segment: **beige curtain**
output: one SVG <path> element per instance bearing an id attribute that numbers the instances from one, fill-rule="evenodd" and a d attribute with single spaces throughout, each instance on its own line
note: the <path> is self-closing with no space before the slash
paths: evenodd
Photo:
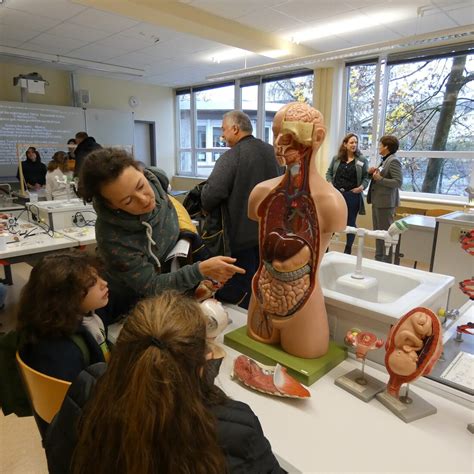
<path id="1" fill-rule="evenodd" d="M 317 162 L 317 169 L 321 176 L 325 176 L 332 152 L 330 146 L 328 136 L 331 131 L 329 128 L 331 121 L 332 103 L 333 99 L 334 69 L 332 66 L 327 68 L 319 68 L 314 70 L 313 104 L 316 109 L 320 111 L 323 115 L 326 127 L 326 138 L 316 156 Z"/>

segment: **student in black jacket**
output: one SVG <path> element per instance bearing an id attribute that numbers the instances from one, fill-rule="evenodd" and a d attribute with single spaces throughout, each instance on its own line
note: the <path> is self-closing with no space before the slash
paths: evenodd
<path id="1" fill-rule="evenodd" d="M 32 190 L 37 190 L 46 184 L 46 174 L 47 170 L 45 164 L 41 162 L 41 158 L 39 153 L 35 147 L 29 147 L 26 152 L 26 160 L 21 163 L 23 178 L 26 184 L 27 189 Z M 20 181 L 20 172 L 18 168 L 17 177 Z"/>
<path id="2" fill-rule="evenodd" d="M 246 404 L 228 399 L 224 393 L 213 384 L 214 377 L 209 369 L 205 319 L 196 301 L 175 293 L 165 292 L 162 296 L 140 302 L 127 319 L 114 348 L 108 368 L 96 366 L 83 373 L 71 387 L 60 411 L 51 424 L 45 443 L 50 473 L 90 473 L 100 474 L 112 472 L 130 473 L 194 473 L 198 474 L 247 473 L 284 473 L 273 454 L 269 443 L 264 436 L 258 419 Z M 104 373 L 95 388 L 95 379 Z"/>
<path id="3" fill-rule="evenodd" d="M 76 133 L 75 137 L 75 141 L 77 145 L 74 151 L 75 164 L 74 169 L 74 177 L 78 177 L 83 163 L 86 157 L 92 152 L 101 148 L 101 145 L 96 142 L 95 138 L 90 136 L 84 131 Z"/>

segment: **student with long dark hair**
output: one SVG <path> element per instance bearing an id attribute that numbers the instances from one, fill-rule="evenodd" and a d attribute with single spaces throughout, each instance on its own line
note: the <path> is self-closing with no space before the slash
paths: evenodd
<path id="1" fill-rule="evenodd" d="M 45 444 L 50 472 L 55 473 L 62 472 L 103 474 L 114 472 L 125 474 L 185 473 L 202 474 L 245 473 L 283 473 L 263 433 L 258 419 L 247 405 L 230 399 L 214 384 L 206 363 L 209 353 L 206 342 L 206 322 L 197 301 L 172 292 L 164 292 L 161 296 L 140 302 L 128 317 L 113 350 L 107 370 L 99 365 L 92 367 L 73 384 L 59 413 L 51 425 Z M 88 398 L 80 422 L 77 436 L 75 430 L 78 413 Z M 92 388 L 99 373 L 103 373 L 96 386 Z M 75 450 L 71 464 L 71 454 L 75 445 Z"/>
<path id="2" fill-rule="evenodd" d="M 358 147 L 358 139 L 357 135 L 353 133 L 349 133 L 344 138 L 339 148 L 337 155 L 333 157 L 326 174 L 326 180 L 335 186 L 340 191 L 346 202 L 348 210 L 347 225 L 355 227 L 358 214 L 365 215 L 365 209 L 363 195 L 363 190 L 369 185 L 370 179 L 368 172 L 368 160 L 363 156 Z M 353 242 L 355 238 L 355 234 L 347 234 L 344 253 L 351 254 Z"/>
<path id="3" fill-rule="evenodd" d="M 24 180 L 28 189 L 37 190 L 44 186 L 46 181 L 46 166 L 41 161 L 41 156 L 35 147 L 29 147 L 26 152 L 26 160 L 22 161 L 21 164 Z M 20 179 L 20 173 L 18 168 L 17 174 L 17 178 Z"/>

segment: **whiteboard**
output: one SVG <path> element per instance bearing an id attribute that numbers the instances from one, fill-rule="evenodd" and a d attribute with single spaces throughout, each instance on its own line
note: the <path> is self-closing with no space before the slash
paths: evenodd
<path id="1" fill-rule="evenodd" d="M 18 167 L 17 144 L 21 144 L 21 159 L 25 158 L 26 149 L 31 145 L 36 147 L 40 154 L 42 162 L 46 164 L 50 161 L 55 151 L 62 150 L 67 151 L 66 143 L 69 139 L 74 137 L 77 132 L 85 129 L 85 122 L 84 111 L 80 108 L 12 102 L 0 102 L 0 177 L 11 177 L 16 176 Z"/>
<path id="2" fill-rule="evenodd" d="M 134 117 L 132 112 L 116 110 L 109 110 L 89 108 L 85 110 L 86 130 L 89 136 L 94 137 L 97 142 L 104 146 L 121 146 L 132 152 L 134 141 Z"/>

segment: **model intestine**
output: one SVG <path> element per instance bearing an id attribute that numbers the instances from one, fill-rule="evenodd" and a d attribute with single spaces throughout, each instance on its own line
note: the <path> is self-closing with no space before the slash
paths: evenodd
<path id="1" fill-rule="evenodd" d="M 437 317 L 430 309 L 419 307 L 412 310 L 400 319 L 398 323 L 391 329 L 386 345 L 385 364 L 390 377 L 387 387 L 388 393 L 398 399 L 399 391 L 402 384 L 412 382 L 421 376 L 429 374 L 440 356 L 442 351 L 442 342 L 441 325 Z"/>
<path id="2" fill-rule="evenodd" d="M 249 197 L 249 217 L 259 221 L 259 237 L 261 261 L 252 283 L 252 300 L 249 308 L 248 331 L 250 336 L 259 341 L 269 343 L 280 343 L 285 351 L 291 354 L 306 358 L 319 357 L 327 351 L 329 334 L 322 292 L 317 280 L 317 272 L 321 258 L 333 232 L 345 229 L 347 213 L 346 205 L 340 193 L 317 174 L 314 162 L 316 153 L 326 135 L 322 115 L 308 104 L 293 103 L 285 106 L 275 115 L 273 126 L 275 151 L 280 164 L 287 164 L 286 175 L 258 184 Z"/>

